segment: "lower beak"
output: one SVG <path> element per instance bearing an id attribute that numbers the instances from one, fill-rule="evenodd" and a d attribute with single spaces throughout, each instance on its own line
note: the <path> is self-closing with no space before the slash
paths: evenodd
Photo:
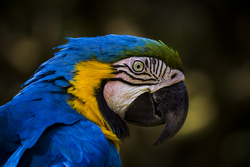
<path id="1" fill-rule="evenodd" d="M 165 127 L 161 133 L 159 137 L 153 145 L 158 145 L 173 137 L 181 128 L 185 122 L 188 111 L 188 107 L 189 103 L 187 90 L 184 82 L 182 81 L 178 83 L 170 86 L 164 87 L 157 91 L 152 94 L 148 93 L 148 92 L 141 95 L 132 103 L 127 112 L 124 119 L 129 122 L 135 124 L 142 126 L 155 126 L 160 125 L 166 123 Z"/>

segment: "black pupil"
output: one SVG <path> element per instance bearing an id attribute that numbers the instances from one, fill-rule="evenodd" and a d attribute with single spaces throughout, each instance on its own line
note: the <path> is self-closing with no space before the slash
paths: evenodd
<path id="1" fill-rule="evenodd" d="M 140 69 L 140 65 L 137 65 L 137 69 Z"/>

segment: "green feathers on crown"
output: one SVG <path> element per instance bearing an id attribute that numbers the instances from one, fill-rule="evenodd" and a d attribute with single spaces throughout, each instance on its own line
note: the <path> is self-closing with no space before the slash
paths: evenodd
<path id="1" fill-rule="evenodd" d="M 173 69 L 177 69 L 183 72 L 185 72 L 184 71 L 181 59 L 177 51 L 175 51 L 170 47 L 169 47 L 159 40 L 159 41 L 144 38 L 142 39 L 145 43 L 145 45 L 136 45 L 136 48 L 134 49 L 130 49 L 122 52 L 127 55 L 137 57 L 141 56 L 148 57 L 154 57 L 159 59 L 165 62 L 169 67 Z"/>

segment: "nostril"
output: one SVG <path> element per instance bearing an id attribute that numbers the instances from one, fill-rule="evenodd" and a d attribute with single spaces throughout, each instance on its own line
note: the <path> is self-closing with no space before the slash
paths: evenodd
<path id="1" fill-rule="evenodd" d="M 171 79 L 174 79 L 177 75 L 178 74 L 173 74 L 171 77 Z"/>

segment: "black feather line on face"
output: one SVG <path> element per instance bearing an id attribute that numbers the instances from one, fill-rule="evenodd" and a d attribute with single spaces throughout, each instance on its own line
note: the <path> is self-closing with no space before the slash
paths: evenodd
<path id="1" fill-rule="evenodd" d="M 107 122 L 111 128 L 114 134 L 116 134 L 119 139 L 124 139 L 124 138 L 129 136 L 129 131 L 128 127 L 124 121 L 120 117 L 120 116 L 115 113 L 109 108 L 107 104 L 103 94 L 104 90 L 104 87 L 107 82 L 107 80 L 103 80 L 100 85 L 100 86 L 96 91 L 96 97 L 98 104 L 99 110 L 101 111 L 102 115 Z"/>
<path id="2" fill-rule="evenodd" d="M 160 77 L 162 73 L 162 69 L 164 64 L 161 60 L 161 63 L 160 70 L 158 76 Z"/>
<path id="3" fill-rule="evenodd" d="M 157 78 L 155 79 L 151 78 L 147 79 L 137 78 L 133 76 L 127 72 L 122 70 L 120 70 L 113 73 L 114 74 L 124 73 L 133 80 L 142 81 L 140 82 L 154 81 L 158 81 L 156 80 Z M 139 75 L 143 75 L 145 74 L 141 74 Z"/>
<path id="4" fill-rule="evenodd" d="M 112 78 L 108 80 L 113 81 L 119 81 L 132 86 L 138 86 L 151 85 L 155 85 L 159 83 L 133 83 L 126 81 L 121 78 Z"/>
<path id="5" fill-rule="evenodd" d="M 149 66 L 148 59 L 146 59 L 145 62 L 146 68 L 150 67 Z"/>
<path id="6" fill-rule="evenodd" d="M 117 74 L 124 73 L 128 75 L 128 74 L 131 75 L 125 71 L 121 70 L 118 70 L 112 73 L 113 74 Z M 138 73 L 140 74 L 134 73 L 132 73 L 139 76 L 140 75 L 146 75 L 150 77 L 151 77 L 151 75 L 145 72 L 141 73 Z"/>
<path id="7" fill-rule="evenodd" d="M 111 67 L 116 68 L 123 67 L 127 67 L 124 65 L 111 65 Z"/>
<path id="8" fill-rule="evenodd" d="M 167 70 L 167 69 L 166 67 L 161 77 L 164 77 L 165 74 Z"/>

